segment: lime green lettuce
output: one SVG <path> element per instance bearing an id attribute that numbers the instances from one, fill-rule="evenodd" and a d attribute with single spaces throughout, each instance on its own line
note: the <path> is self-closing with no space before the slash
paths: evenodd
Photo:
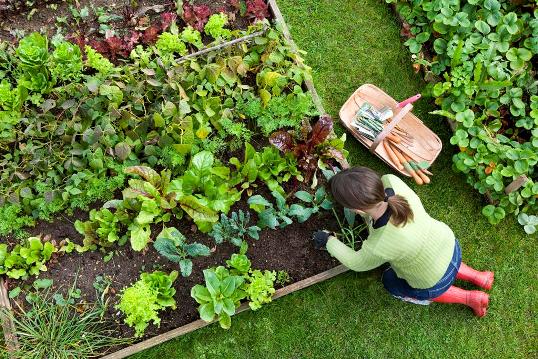
<path id="1" fill-rule="evenodd" d="M 249 305 L 252 310 L 257 310 L 264 304 L 272 302 L 272 297 L 275 292 L 274 285 L 276 278 L 276 272 L 267 270 L 263 271 L 258 270 L 254 270 L 249 273 L 246 289 L 246 293 L 249 300 Z"/>
<path id="2" fill-rule="evenodd" d="M 9 277 L 15 279 L 26 279 L 30 276 L 37 276 L 39 272 L 47 270 L 46 264 L 50 259 L 53 253 L 57 252 L 57 248 L 50 242 L 46 241 L 42 241 L 40 237 L 30 237 L 14 247 L 12 251 L 8 251 L 7 244 L 0 244 L 0 274 L 5 274 Z"/>
<path id="3" fill-rule="evenodd" d="M 200 32 L 189 25 L 189 26 L 185 27 L 181 34 L 181 40 L 182 40 L 186 43 L 193 44 L 196 48 L 200 49 L 205 45 L 203 45 Z"/>
<path id="4" fill-rule="evenodd" d="M 220 14 L 215 14 L 210 17 L 204 28 L 204 32 L 209 35 L 216 39 L 230 39 L 232 35 L 231 30 L 223 28 L 228 24 L 228 19 L 227 15 L 223 13 L 218 13 Z"/>
<path id="5" fill-rule="evenodd" d="M 176 302 L 173 297 L 175 294 L 175 290 L 172 286 L 178 274 L 175 270 L 168 275 L 163 272 L 157 271 L 152 273 L 141 273 L 141 279 L 131 286 L 123 289 L 120 301 L 116 308 L 122 312 L 125 316 L 125 324 L 135 328 L 135 337 L 141 337 L 150 322 L 158 326 L 160 325 L 159 312 L 169 307 L 175 309 Z"/>
<path id="6" fill-rule="evenodd" d="M 81 52 L 79 47 L 69 42 L 64 41 L 57 45 L 51 57 L 51 74 L 58 79 L 64 81 L 77 81 L 82 77 L 83 64 Z"/>
<path id="7" fill-rule="evenodd" d="M 186 46 L 178 34 L 174 34 L 167 32 L 163 32 L 159 37 L 155 45 L 158 50 L 163 54 L 170 54 L 177 53 L 181 55 L 186 55 L 188 52 Z"/>

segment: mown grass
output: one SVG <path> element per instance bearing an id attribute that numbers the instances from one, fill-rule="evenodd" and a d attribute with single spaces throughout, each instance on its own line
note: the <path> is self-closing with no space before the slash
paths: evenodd
<path id="1" fill-rule="evenodd" d="M 213 325 L 139 354 L 135 358 L 432 358 L 536 358 L 537 263 L 536 239 L 525 236 L 516 221 L 510 218 L 493 228 L 481 214 L 484 199 L 467 184 L 463 175 L 452 171 L 451 158 L 455 150 L 449 143 L 450 131 L 443 119 L 427 115 L 435 107 L 427 100 L 421 100 L 413 111 L 441 136 L 445 147 L 432 170 L 435 174 L 431 185 L 419 187 L 407 181 L 417 192 L 431 215 L 449 224 L 462 243 L 464 260 L 477 268 L 487 268 L 496 272 L 496 282 L 491 294 L 490 311 L 484 319 L 478 319 L 464 306 L 435 304 L 425 307 L 406 304 L 393 299 L 385 292 L 379 281 L 380 272 L 349 273 L 278 300 L 256 312 L 243 313 L 234 318 L 232 328 L 226 332 Z M 298 46 L 307 51 L 306 61 L 313 69 L 314 81 L 328 112 L 336 118 L 340 106 L 357 87 L 364 83 L 376 84 L 397 99 L 404 99 L 422 90 L 425 84 L 413 73 L 408 53 L 401 43 L 398 24 L 389 7 L 382 0 L 340 1 L 322 0 L 278 0 L 279 4 Z M 350 162 L 355 165 L 365 165 L 384 173 L 390 172 L 389 168 L 349 137 Z"/>

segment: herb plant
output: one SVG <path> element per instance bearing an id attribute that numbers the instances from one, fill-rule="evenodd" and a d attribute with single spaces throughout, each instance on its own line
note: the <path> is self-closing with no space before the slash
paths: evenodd
<path id="1" fill-rule="evenodd" d="M 114 346 L 129 343 L 131 340 L 119 339 L 112 328 L 112 324 L 102 319 L 102 314 L 105 309 L 101 303 L 87 303 L 83 306 L 57 305 L 53 299 L 53 295 L 58 293 L 45 292 L 29 293 L 29 305 L 15 307 L 15 313 L 4 308 L 0 309 L 5 318 L 10 318 L 14 325 L 14 333 L 17 337 L 18 347 L 12 354 L 12 358 L 63 358 L 94 357 L 103 355 Z"/>

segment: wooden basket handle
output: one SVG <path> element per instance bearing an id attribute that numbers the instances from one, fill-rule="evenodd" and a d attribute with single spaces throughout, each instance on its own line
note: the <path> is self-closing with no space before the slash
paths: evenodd
<path id="1" fill-rule="evenodd" d="M 394 116 L 392 120 L 375 139 L 370 147 L 370 152 L 374 153 L 377 147 L 383 140 L 409 112 L 412 110 L 413 106 L 412 104 L 407 104 Z"/>

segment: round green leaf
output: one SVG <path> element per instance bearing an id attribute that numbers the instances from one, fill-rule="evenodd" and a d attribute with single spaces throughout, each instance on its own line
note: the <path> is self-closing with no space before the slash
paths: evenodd
<path id="1" fill-rule="evenodd" d="M 491 30 L 490 26 L 484 21 L 483 20 L 479 20 L 475 22 L 475 26 L 478 31 L 485 35 L 489 33 Z"/>

